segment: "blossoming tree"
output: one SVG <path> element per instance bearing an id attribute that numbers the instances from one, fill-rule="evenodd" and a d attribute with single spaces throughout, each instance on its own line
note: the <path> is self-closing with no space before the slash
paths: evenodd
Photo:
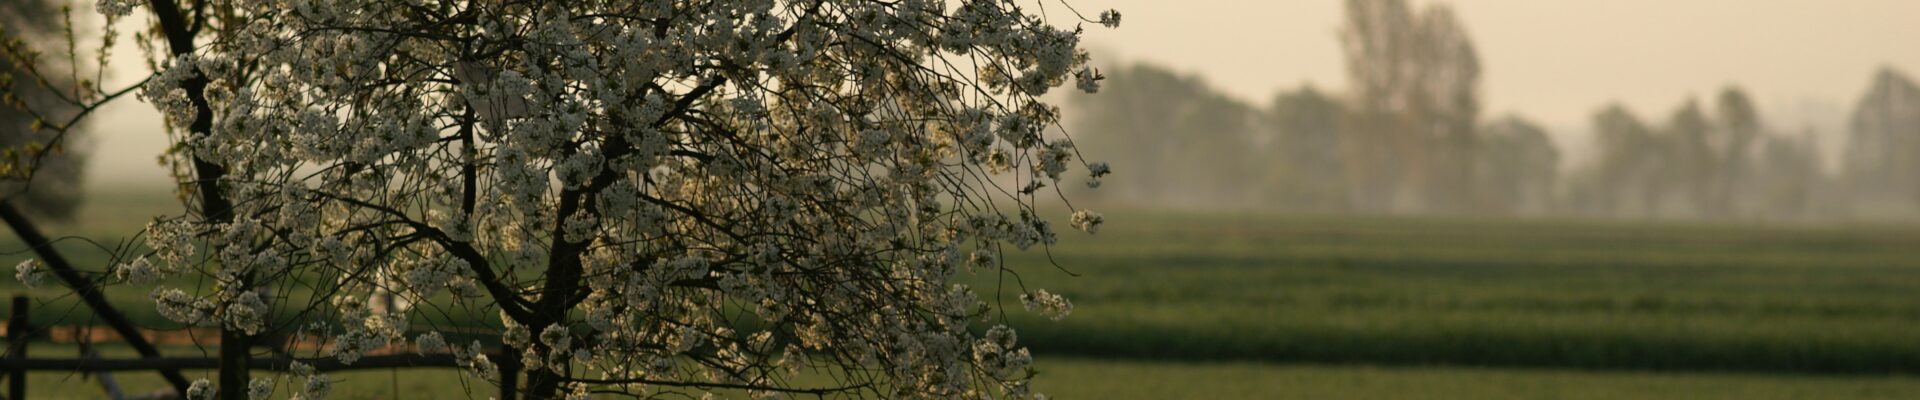
<path id="1" fill-rule="evenodd" d="M 584 397 L 596 391 L 646 396 L 683 390 L 742 390 L 760 394 L 843 394 L 911 398 L 1027 397 L 1033 373 L 997 299 L 955 282 L 959 274 L 999 274 L 1027 309 L 1057 319 L 1072 310 L 1065 298 L 1022 285 L 1002 254 L 1055 243 L 1056 232 L 1039 207 L 1052 198 L 1071 209 L 1070 226 L 1092 233 L 1102 217 L 1070 206 L 1053 187 L 1098 182 L 1108 167 L 1083 161 L 1066 137 L 1050 133 L 1061 113 L 1040 96 L 1068 84 L 1093 92 L 1101 79 L 1079 45 L 1084 23 L 1117 26 L 1119 14 L 1083 15 L 1062 3 L 991 0 L 736 0 L 539 2 L 289 0 L 222 2 L 100 0 L 99 9 L 114 21 L 143 9 L 152 15 L 157 71 L 137 93 L 164 114 L 179 150 L 171 156 L 193 214 L 155 220 L 144 233 L 152 253 L 114 268 L 120 282 L 150 288 L 161 313 L 174 321 L 222 329 L 220 380 L 195 385 L 229 399 L 287 390 L 302 398 L 325 395 L 327 377 L 307 371 L 280 385 L 248 375 L 246 360 L 264 336 L 325 343 L 323 355 L 351 363 L 369 350 L 399 343 L 452 352 L 474 375 L 499 380 L 502 363 L 523 371 L 528 398 Z M 516 357 L 490 358 L 474 343 L 451 343 L 435 328 L 455 315 L 497 315 L 504 344 Z M 203 276 L 211 287 L 174 286 L 182 275 Z"/>

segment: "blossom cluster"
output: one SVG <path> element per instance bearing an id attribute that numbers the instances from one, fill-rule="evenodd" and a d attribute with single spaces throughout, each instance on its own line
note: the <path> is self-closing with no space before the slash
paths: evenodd
<path id="1" fill-rule="evenodd" d="M 294 378 L 298 378 L 301 386 L 295 387 L 289 399 L 294 400 L 307 400 L 324 399 L 332 391 L 332 380 L 328 375 L 318 372 L 310 365 L 296 361 L 291 364 L 289 369 Z"/>
<path id="2" fill-rule="evenodd" d="M 15 278 L 28 288 L 34 288 L 39 286 L 44 279 L 45 271 L 44 265 L 38 261 L 33 259 L 27 259 L 16 265 L 15 270 Z"/>

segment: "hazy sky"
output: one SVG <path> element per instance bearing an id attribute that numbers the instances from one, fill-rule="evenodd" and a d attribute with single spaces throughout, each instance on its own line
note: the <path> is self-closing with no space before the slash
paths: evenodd
<path id="1" fill-rule="evenodd" d="M 1643 112 L 1664 111 L 1690 93 L 1708 94 L 1729 83 L 1741 83 L 1764 103 L 1817 99 L 1849 108 L 1875 68 L 1888 64 L 1910 71 L 1920 66 L 1920 0 L 1550 0 L 1450 0 L 1476 44 L 1485 67 L 1483 96 L 1491 112 L 1518 111 L 1543 120 L 1580 122 L 1603 101 L 1620 100 Z M 1243 98 L 1265 101 L 1277 90 L 1308 82 L 1326 88 L 1344 87 L 1345 75 L 1335 32 L 1341 23 L 1342 1 L 1130 0 L 1077 0 L 1076 8 L 1121 9 L 1125 21 L 1119 30 L 1093 30 L 1088 38 L 1109 60 L 1154 62 L 1206 76 L 1218 87 Z"/>
<path id="2" fill-rule="evenodd" d="M 1453 0 L 1451 4 L 1474 40 L 1484 66 L 1482 97 L 1489 115 L 1521 113 L 1554 127 L 1557 139 L 1580 146 L 1589 115 L 1605 102 L 1620 101 L 1650 119 L 1661 119 L 1690 94 L 1706 99 L 1726 85 L 1737 83 L 1747 88 L 1774 124 L 1795 130 L 1817 124 L 1828 137 L 1838 137 L 1841 123 L 1875 70 L 1885 65 L 1920 74 L 1920 0 Z M 1087 38 L 1106 62 L 1148 61 L 1206 77 L 1214 86 L 1243 99 L 1265 103 L 1276 91 L 1307 83 L 1334 90 L 1345 86 L 1345 74 L 1336 32 L 1341 23 L 1344 1 L 1146 0 L 1077 0 L 1072 3 L 1082 11 L 1112 8 L 1122 11 L 1124 24 L 1117 30 L 1092 29 Z M 1827 150 L 1836 150 L 1838 142 L 1826 141 Z M 1416 8 L 1434 2 L 1415 0 Z"/>
<path id="3" fill-rule="evenodd" d="M 1456 0 L 1450 1 L 1478 47 L 1484 67 L 1483 96 L 1489 114 L 1522 113 L 1556 128 L 1556 137 L 1571 146 L 1582 145 L 1587 115 L 1607 101 L 1621 101 L 1648 118 L 1661 118 L 1688 94 L 1708 97 L 1726 84 L 1740 83 L 1754 95 L 1771 121 L 1794 129 L 1811 124 L 1835 131 L 1876 68 L 1887 65 L 1920 74 L 1920 0 Z M 1111 31 L 1089 23 L 1088 41 L 1101 63 L 1146 61 L 1205 76 L 1215 87 L 1246 100 L 1263 103 L 1278 90 L 1306 83 L 1337 91 L 1346 79 L 1335 33 L 1341 21 L 1342 0 L 1068 0 L 1085 14 L 1114 7 L 1124 14 L 1122 27 Z M 92 183 L 111 184 L 146 181 L 160 175 L 151 160 L 164 143 L 150 108 L 130 102 L 104 111 Z M 1043 0 L 1050 12 L 1062 12 L 1056 0 Z"/>

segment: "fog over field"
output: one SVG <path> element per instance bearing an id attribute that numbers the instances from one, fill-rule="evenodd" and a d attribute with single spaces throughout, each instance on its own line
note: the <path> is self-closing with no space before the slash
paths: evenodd
<path id="1" fill-rule="evenodd" d="M 1905 16 L 1920 15 L 1920 3 L 1895 0 L 1832 2 L 1788 0 L 1739 1 L 1577 0 L 1541 2 L 1447 0 L 1475 40 L 1487 75 L 1483 96 L 1490 114 L 1523 113 L 1544 122 L 1564 140 L 1575 139 L 1599 104 L 1617 100 L 1645 113 L 1673 108 L 1686 94 L 1706 95 L 1729 83 L 1740 83 L 1753 92 L 1776 122 L 1792 127 L 1811 124 L 1823 132 L 1838 134 L 1868 75 L 1884 64 L 1911 71 L 1920 68 L 1920 49 L 1900 38 L 1920 37 L 1920 28 Z M 1095 37 L 1090 42 L 1107 52 L 1095 57 L 1110 62 L 1148 61 L 1205 77 L 1223 91 L 1244 101 L 1265 102 L 1280 90 L 1307 83 L 1336 92 L 1346 84 L 1336 33 L 1341 19 L 1341 1 L 1282 2 L 1109 0 L 1074 5 L 1083 10 L 1116 7 L 1127 14 L 1127 27 Z M 1413 1 L 1416 7 L 1437 2 Z"/>
<path id="2" fill-rule="evenodd" d="M 1891 16 L 1913 13 L 1911 3 L 1862 2 L 1825 8 L 1810 2 L 1570 2 L 1532 3 L 1387 1 L 1268 6 L 1228 5 L 1207 9 L 1139 4 L 1150 12 L 1135 28 L 1095 43 L 1120 56 L 1102 58 L 1112 84 L 1099 95 L 1074 96 L 1065 127 L 1089 157 L 1111 161 L 1118 173 L 1095 199 L 1136 205 L 1322 212 L 1547 215 L 1623 218 L 1700 218 L 1730 220 L 1864 220 L 1920 217 L 1920 199 L 1907 161 L 1920 152 L 1920 105 L 1908 71 L 1920 62 L 1920 51 L 1900 43 L 1917 29 Z"/>
<path id="3" fill-rule="evenodd" d="M 1920 70 L 1920 48 L 1901 38 L 1920 37 L 1920 27 L 1907 16 L 1920 15 L 1920 3 L 1894 0 L 1820 1 L 1716 1 L 1590 0 L 1539 2 L 1466 0 L 1447 2 L 1479 54 L 1481 119 L 1518 114 L 1541 126 L 1561 153 L 1557 165 L 1563 172 L 1593 162 L 1592 115 L 1615 101 L 1648 120 L 1659 121 L 1690 98 L 1708 101 L 1723 88 L 1736 84 L 1749 94 L 1769 129 L 1811 137 L 1825 171 L 1838 170 L 1851 113 L 1876 69 Z M 1125 14 L 1126 27 L 1088 37 L 1098 65 L 1109 71 L 1136 64 L 1151 65 L 1198 79 L 1229 98 L 1263 108 L 1281 91 L 1307 85 L 1338 98 L 1349 84 L 1339 38 L 1344 5 L 1336 1 L 1289 2 L 1101 0 L 1071 3 L 1084 14 L 1113 7 Z M 96 190 L 154 186 L 165 179 L 154 160 L 166 141 L 152 108 L 128 98 L 103 110 L 90 139 L 97 152 L 87 180 Z M 144 75 L 143 70 L 119 70 L 109 82 L 126 82 Z M 1120 172 L 1134 171 L 1139 165 L 1108 156 Z M 122 45 L 119 59 L 137 60 L 137 49 Z M 1414 1 L 1418 10 L 1436 2 Z M 1083 114 L 1067 103 L 1070 117 Z"/>

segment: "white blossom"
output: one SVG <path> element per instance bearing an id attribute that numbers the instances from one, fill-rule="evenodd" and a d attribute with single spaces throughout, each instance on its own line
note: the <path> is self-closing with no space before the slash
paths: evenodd
<path id="1" fill-rule="evenodd" d="M 96 3 L 96 11 L 103 15 L 110 17 L 123 17 L 131 14 L 134 8 L 145 2 L 134 0 L 98 0 Z"/>
<path id="2" fill-rule="evenodd" d="M 229 302 L 224 309 L 224 320 L 228 328 L 240 330 L 250 334 L 255 334 L 265 327 L 268 309 L 266 302 L 260 298 L 258 292 L 252 291 L 246 291 L 241 293 Z"/>
<path id="3" fill-rule="evenodd" d="M 208 317 L 212 314 L 214 307 L 213 303 L 205 299 L 191 295 L 178 288 L 157 288 L 149 295 L 155 302 L 158 313 L 169 320 L 190 325 L 205 325 L 211 322 Z"/>
<path id="4" fill-rule="evenodd" d="M 291 397 L 294 399 L 309 400 L 318 400 L 325 399 L 332 389 L 332 381 L 326 374 L 312 374 L 306 376 L 304 384 L 300 389 L 298 393 Z"/>
<path id="5" fill-rule="evenodd" d="M 481 378 L 490 380 L 499 379 L 499 374 L 498 367 L 485 355 L 481 355 L 474 358 L 471 367 L 474 372 Z"/>
<path id="6" fill-rule="evenodd" d="M 586 384 L 575 382 L 568 385 L 569 388 L 566 400 L 591 400 L 592 398 L 590 388 Z"/>
<path id="7" fill-rule="evenodd" d="M 1091 188 L 1100 188 L 1103 177 L 1111 173 L 1111 170 L 1108 164 L 1104 162 L 1095 162 L 1088 165 L 1090 179 L 1087 182 L 1087 186 Z"/>
<path id="8" fill-rule="evenodd" d="M 269 399 L 274 390 L 274 380 L 270 378 L 256 377 L 251 380 L 248 387 L 248 399 L 259 400 Z"/>
<path id="9" fill-rule="evenodd" d="M 1070 301 L 1061 296 L 1048 292 L 1044 288 L 1021 296 L 1023 304 L 1027 310 L 1036 312 L 1050 319 L 1057 320 L 1063 319 L 1072 312 L 1073 306 Z"/>
<path id="10" fill-rule="evenodd" d="M 156 220 L 148 224 L 145 230 L 147 236 L 146 243 L 166 266 L 162 266 L 162 272 L 169 271 L 187 263 L 195 254 L 195 248 L 191 242 L 192 234 L 190 224 L 179 220 L 168 222 Z"/>
<path id="11" fill-rule="evenodd" d="M 213 399 L 215 394 L 212 383 L 206 379 L 202 378 L 192 382 L 186 391 L 186 398 L 190 400 L 209 400 Z"/>
<path id="12" fill-rule="evenodd" d="M 447 344 L 441 334 L 437 331 L 431 331 L 420 335 L 415 339 L 416 345 L 416 351 L 423 354 L 442 351 L 447 349 Z"/>
<path id="13" fill-rule="evenodd" d="M 298 376 L 304 377 L 312 375 L 315 373 L 315 369 L 309 364 L 298 361 L 294 361 L 289 364 L 289 372 L 291 372 Z"/>
<path id="14" fill-rule="evenodd" d="M 1081 70 L 1075 73 L 1076 81 L 1076 87 L 1080 90 L 1086 93 L 1097 93 L 1100 88 L 1100 82 L 1106 78 L 1096 70 L 1089 67 L 1084 67 Z"/>
<path id="15" fill-rule="evenodd" d="M 160 269 L 149 262 L 146 257 L 140 257 L 131 262 L 119 265 L 115 270 L 115 274 L 124 281 L 137 285 L 146 285 L 154 283 L 165 277 L 163 273 Z"/>
<path id="16" fill-rule="evenodd" d="M 39 261 L 32 259 L 27 259 L 16 265 L 15 269 L 16 271 L 15 278 L 28 288 L 37 288 L 41 283 L 45 274 L 44 266 Z"/>
<path id="17" fill-rule="evenodd" d="M 1099 22 L 1103 25 L 1109 28 L 1117 28 L 1121 21 L 1121 15 L 1117 10 L 1109 9 L 1101 13 L 1099 17 L 1100 18 Z"/>
<path id="18" fill-rule="evenodd" d="M 1104 223 L 1104 219 L 1101 214 L 1087 210 L 1080 210 L 1072 214 L 1070 221 L 1073 226 L 1090 234 L 1096 233 L 1100 225 Z"/>

